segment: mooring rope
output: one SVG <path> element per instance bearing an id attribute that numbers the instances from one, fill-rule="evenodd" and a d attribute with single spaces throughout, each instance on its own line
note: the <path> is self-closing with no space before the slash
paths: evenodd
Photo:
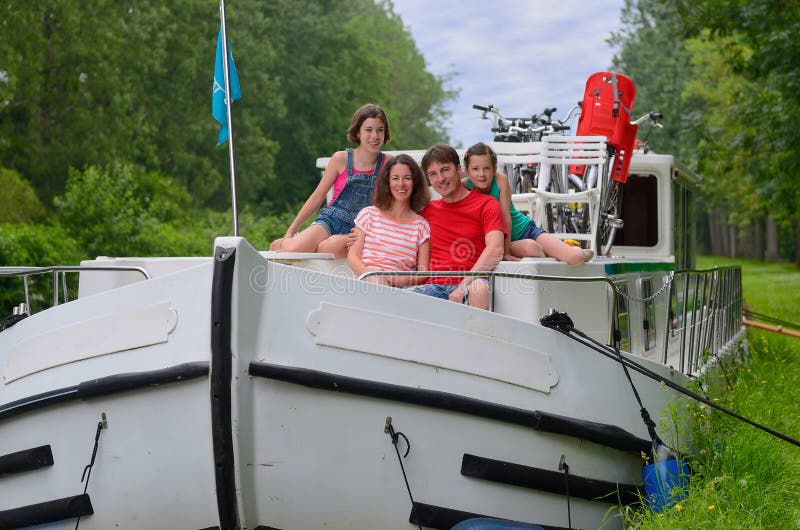
<path id="1" fill-rule="evenodd" d="M 682 394 L 750 425 L 795 446 L 800 447 L 800 441 L 743 416 L 698 394 L 623 356 L 617 357 L 612 348 L 593 339 L 574 327 L 573 323 L 569 316 L 565 313 L 554 312 L 553 314 L 543 317 L 540 322 L 544 326 L 558 331 L 597 352 L 621 364 Z"/>

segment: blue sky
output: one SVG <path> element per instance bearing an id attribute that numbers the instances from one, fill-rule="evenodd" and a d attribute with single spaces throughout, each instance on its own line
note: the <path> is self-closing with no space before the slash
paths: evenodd
<path id="1" fill-rule="evenodd" d="M 479 119 L 480 112 L 472 109 L 473 104 L 498 106 L 504 116 L 515 117 L 541 113 L 545 107 L 557 107 L 556 116 L 560 118 L 582 97 L 586 79 L 594 72 L 608 70 L 615 51 L 605 42 L 611 32 L 620 29 L 620 13 L 625 0 L 394 0 L 395 12 L 400 15 L 427 61 L 428 70 L 438 75 L 452 74 L 448 88 L 460 89 L 460 95 L 445 107 L 453 114 L 448 131 L 454 143 L 466 147 L 478 141 L 491 140 L 490 122 Z"/>

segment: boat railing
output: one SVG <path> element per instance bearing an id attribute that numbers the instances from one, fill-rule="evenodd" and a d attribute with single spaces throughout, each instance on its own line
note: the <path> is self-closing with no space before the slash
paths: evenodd
<path id="1" fill-rule="evenodd" d="M 703 270 L 681 270 L 673 272 L 667 290 L 669 323 L 667 327 L 662 362 L 666 362 L 670 343 L 678 345 L 678 369 L 687 374 L 696 374 L 702 371 L 708 364 L 717 360 L 739 341 L 743 335 L 741 269 L 732 266 Z"/>
<path id="2" fill-rule="evenodd" d="M 602 276 L 591 276 L 583 277 L 547 275 L 498 271 L 479 272 L 465 271 L 378 271 L 370 271 L 361 275 L 358 279 L 363 280 L 370 277 L 405 277 L 430 278 L 465 277 L 487 278 L 489 282 L 490 302 L 489 311 L 494 312 L 495 305 L 496 281 L 500 278 L 514 280 L 559 282 L 578 283 L 602 283 L 607 285 L 611 299 L 611 314 L 616 314 L 618 295 L 615 283 L 609 278 Z M 609 329 L 607 337 L 610 342 L 613 336 L 613 329 Z"/>
<path id="3" fill-rule="evenodd" d="M 52 274 L 52 307 L 70 301 L 66 277 L 67 273 L 98 272 L 132 272 L 142 274 L 146 280 L 151 278 L 145 268 L 133 266 L 58 266 L 36 267 L 0 267 L 0 278 L 21 278 L 23 283 L 24 301 L 24 307 L 15 309 L 15 313 L 23 313 L 30 314 L 31 308 L 31 295 L 29 281 L 29 277 L 47 274 Z M 61 302 L 58 300 L 61 295 Z"/>
<path id="4" fill-rule="evenodd" d="M 636 298 L 622 291 L 613 279 L 599 276 L 583 277 L 544 275 L 496 271 L 488 272 L 448 272 L 410 271 L 406 272 L 372 271 L 359 276 L 361 280 L 371 277 L 472 277 L 487 278 L 490 285 L 490 311 L 494 311 L 495 281 L 500 278 L 550 282 L 593 283 L 605 283 L 609 289 L 611 309 L 610 328 L 607 335 L 609 345 L 617 334 L 614 329 L 620 325 L 617 313 L 620 297 L 624 297 L 630 311 L 630 304 L 639 304 L 643 307 L 659 297 L 667 297 L 665 316 L 666 322 L 661 359 L 654 359 L 687 375 L 695 375 L 737 345 L 743 335 L 742 310 L 741 270 L 737 267 L 722 267 L 708 270 L 682 270 L 669 273 L 665 278 L 664 286 L 645 298 Z"/>

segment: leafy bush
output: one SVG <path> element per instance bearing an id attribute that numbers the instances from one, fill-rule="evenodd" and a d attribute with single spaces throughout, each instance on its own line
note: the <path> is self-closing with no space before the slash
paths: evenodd
<path id="1" fill-rule="evenodd" d="M 29 224 L 1 224 L 0 229 L 0 266 L 27 266 L 74 265 L 89 256 L 82 252 L 74 239 L 60 227 L 56 226 Z M 18 278 L 0 278 L 0 317 L 9 314 L 11 307 L 24 301 L 22 280 Z M 32 298 L 31 303 L 36 307 L 46 300 L 50 300 L 52 295 L 52 277 L 48 275 L 30 277 Z"/>
<path id="2" fill-rule="evenodd" d="M 115 163 L 105 167 L 92 166 L 83 171 L 71 170 L 64 195 L 55 199 L 58 221 L 69 232 L 88 255 L 129 256 L 212 255 L 214 237 L 232 234 L 232 220 L 230 212 L 221 212 L 193 207 L 190 195 L 184 187 L 164 175 L 127 163 Z M 283 235 L 293 217 L 293 212 L 264 217 L 253 211 L 245 211 L 239 217 L 240 233 L 258 248 L 267 248 L 270 241 Z"/>
<path id="3" fill-rule="evenodd" d="M 31 222 L 38 218 L 44 213 L 44 209 L 33 188 L 28 181 L 23 178 L 14 170 L 0 168 L 0 188 L 2 192 L 0 196 L 0 223 L 24 223 Z"/>

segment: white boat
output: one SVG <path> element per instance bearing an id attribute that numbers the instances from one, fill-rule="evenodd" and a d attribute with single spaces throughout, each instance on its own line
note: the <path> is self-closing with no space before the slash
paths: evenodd
<path id="1" fill-rule="evenodd" d="M 652 443 L 621 362 L 539 321 L 553 310 L 568 314 L 576 328 L 603 344 L 612 344 L 616 332 L 626 360 L 682 385 L 742 340 L 740 275 L 737 269 L 692 270 L 691 195 L 697 180 L 670 156 L 636 153 L 623 209 L 627 223 L 611 257 L 599 257 L 577 268 L 546 258 L 501 263 L 492 277 L 493 306 L 484 311 L 354 279 L 344 263 L 322 254 L 278 254 L 257 251 L 242 237 L 219 237 L 209 258 L 99 258 L 73 267 L 4 269 L 3 276 L 53 275 L 54 306 L 21 319 L 0 333 L 0 528 L 153 529 L 368 529 L 447 528 L 472 517 L 485 516 L 555 528 L 620 528 L 617 506 L 638 501 L 643 453 Z M 632 382 L 666 442 L 686 448 L 680 417 L 679 393 L 631 368 Z M 599 188 L 564 198 L 541 190 L 514 198 L 542 221 L 548 203 L 583 201 L 597 219 Z M 502 162 L 549 164 L 545 144 L 496 144 Z M 68 272 L 78 272 L 79 297 L 65 304 L 62 280 Z M 590 163 L 605 164 L 603 152 Z"/>

